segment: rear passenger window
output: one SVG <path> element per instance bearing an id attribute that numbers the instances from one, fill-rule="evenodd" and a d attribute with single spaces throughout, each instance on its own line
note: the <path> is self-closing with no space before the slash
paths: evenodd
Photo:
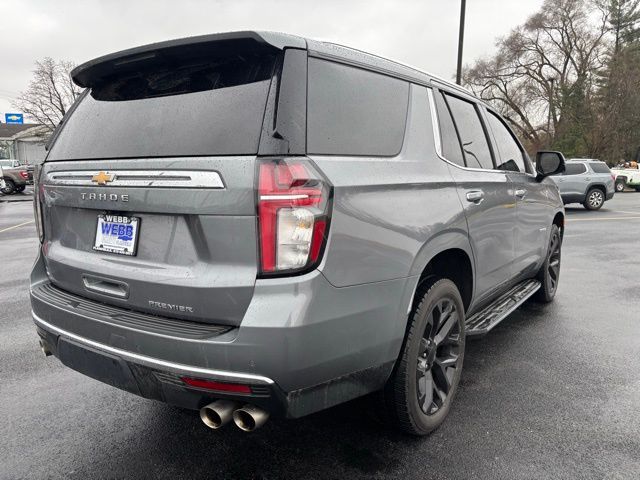
<path id="1" fill-rule="evenodd" d="M 438 117 L 442 147 L 442 153 L 445 159 L 458 165 L 465 167 L 464 158 L 460 144 L 450 112 L 441 94 L 438 93 L 434 95 Z"/>
<path id="2" fill-rule="evenodd" d="M 609 168 L 605 163 L 599 162 L 590 162 L 589 164 L 592 169 L 594 173 L 607 173 L 607 174 L 611 173 L 610 169 Z"/>
<path id="3" fill-rule="evenodd" d="M 462 145 L 467 167 L 486 169 L 493 169 L 494 167 L 488 141 L 476 107 L 473 103 L 461 99 L 447 94 L 445 96 L 455 122 Z"/>
<path id="4" fill-rule="evenodd" d="M 309 58 L 308 70 L 307 150 L 311 154 L 354 155 L 365 156 L 396 156 L 401 150 L 404 138 L 409 92 L 409 84 L 401 80 L 365 70 L 315 58 Z"/>
<path id="5" fill-rule="evenodd" d="M 565 167 L 565 171 L 563 175 L 576 175 L 581 174 L 586 172 L 586 167 L 584 164 L 580 163 L 566 163 Z"/>
<path id="6" fill-rule="evenodd" d="M 526 172 L 523 153 L 514 137 L 512 133 L 498 116 L 491 111 L 487 111 L 488 122 L 495 139 L 500 157 L 496 170 L 505 170 L 519 172 Z"/>

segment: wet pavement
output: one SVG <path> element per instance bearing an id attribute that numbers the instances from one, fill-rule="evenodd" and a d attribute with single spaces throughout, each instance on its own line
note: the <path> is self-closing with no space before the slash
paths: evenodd
<path id="1" fill-rule="evenodd" d="M 230 425 L 216 432 L 204 427 L 196 412 L 185 411 L 119 391 L 64 367 L 55 358 L 42 356 L 30 315 L 27 277 L 36 254 L 37 242 L 30 202 L 0 203 L 0 409 L 0 478 L 243 478 L 423 478 L 440 479 L 485 478 L 510 479 L 531 478 L 632 479 L 640 476 L 640 193 L 620 193 L 599 212 L 587 212 L 579 206 L 568 208 L 560 287 L 554 304 L 543 306 L 527 303 L 484 338 L 468 342 L 461 385 L 449 417 L 439 430 L 427 438 L 408 438 L 373 421 L 367 399 L 359 400 L 295 421 L 275 420 L 249 435 Z"/>

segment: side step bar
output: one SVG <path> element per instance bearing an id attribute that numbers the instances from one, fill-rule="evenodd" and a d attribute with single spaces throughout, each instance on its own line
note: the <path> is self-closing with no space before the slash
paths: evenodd
<path id="1" fill-rule="evenodd" d="M 537 280 L 531 279 L 522 282 L 518 284 L 466 320 L 466 336 L 476 336 L 486 334 L 530 297 L 541 287 L 541 283 Z"/>

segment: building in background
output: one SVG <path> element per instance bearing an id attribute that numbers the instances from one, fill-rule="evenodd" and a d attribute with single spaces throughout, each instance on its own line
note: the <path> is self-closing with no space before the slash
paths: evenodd
<path id="1" fill-rule="evenodd" d="M 42 125 L 34 124 L 8 124 L 0 123 L 0 158 L 18 159 L 22 164 L 37 164 L 42 162 L 46 156 L 45 146 L 49 133 L 48 128 Z"/>

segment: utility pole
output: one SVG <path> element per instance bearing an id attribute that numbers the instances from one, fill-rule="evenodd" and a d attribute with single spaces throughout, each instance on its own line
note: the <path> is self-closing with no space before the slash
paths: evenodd
<path id="1" fill-rule="evenodd" d="M 466 4 L 466 0 L 461 0 L 460 20 L 459 33 L 458 50 L 457 63 L 456 82 L 459 86 L 461 84 L 462 66 L 463 46 L 464 36 L 465 16 Z"/>

